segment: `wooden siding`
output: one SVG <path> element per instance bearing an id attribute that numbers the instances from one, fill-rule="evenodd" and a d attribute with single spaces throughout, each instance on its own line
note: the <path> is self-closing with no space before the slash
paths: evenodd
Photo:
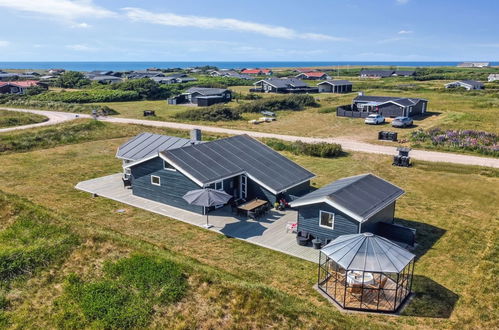
<path id="1" fill-rule="evenodd" d="M 133 167 L 132 168 L 132 177 L 133 183 L 132 187 L 134 195 L 158 202 L 198 213 L 203 213 L 203 208 L 198 206 L 189 205 L 182 197 L 186 193 L 191 190 L 200 189 L 198 185 L 178 171 L 172 171 L 163 169 L 163 160 L 157 157 Z M 159 176 L 162 184 L 158 186 L 151 184 L 151 175 Z"/>
<path id="2" fill-rule="evenodd" d="M 268 200 L 273 205 L 276 201 L 276 197 L 273 193 L 262 187 L 259 184 L 252 180 L 248 177 L 247 182 L 247 200 L 250 200 L 256 198 Z"/>
<path id="3" fill-rule="evenodd" d="M 359 227 L 359 223 L 328 204 L 324 203 L 319 203 L 317 204 L 307 205 L 298 207 L 298 231 L 306 231 L 316 238 L 318 238 L 324 241 L 334 239 L 342 235 L 358 233 Z M 319 214 L 321 210 L 335 214 L 334 223 L 334 230 L 319 226 Z"/>
<path id="4" fill-rule="evenodd" d="M 393 203 L 378 212 L 365 222 L 361 224 L 361 232 L 370 232 L 375 233 L 377 230 L 377 223 L 381 222 L 388 223 L 393 223 L 394 218 L 395 206 L 396 202 L 394 201 Z"/>
<path id="5" fill-rule="evenodd" d="M 293 196 L 297 196 L 300 197 L 310 192 L 310 182 L 309 180 L 307 181 L 302 183 L 296 186 L 289 189 L 283 193 L 284 197 L 288 202 L 294 200 Z"/>

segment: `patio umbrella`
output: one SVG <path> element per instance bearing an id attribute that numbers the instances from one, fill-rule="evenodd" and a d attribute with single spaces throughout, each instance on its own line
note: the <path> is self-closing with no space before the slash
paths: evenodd
<path id="1" fill-rule="evenodd" d="M 204 207 L 204 208 L 219 205 L 225 204 L 233 197 L 224 191 L 207 188 L 205 189 L 199 189 L 190 191 L 186 193 L 183 197 L 189 204 Z M 213 226 L 209 224 L 208 218 L 208 214 L 206 211 L 206 223 L 205 228 L 209 228 Z"/>

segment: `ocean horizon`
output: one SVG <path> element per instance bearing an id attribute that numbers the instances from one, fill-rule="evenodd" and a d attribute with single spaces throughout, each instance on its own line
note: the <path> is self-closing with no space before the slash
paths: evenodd
<path id="1" fill-rule="evenodd" d="M 135 62 L 107 61 L 83 62 L 63 61 L 6 61 L 0 63 L 0 69 L 23 69 L 30 70 L 59 68 L 68 70 L 81 71 L 106 70 L 121 71 L 144 70 L 148 68 L 159 68 L 163 69 L 172 68 L 186 68 L 209 65 L 224 69 L 261 68 L 269 67 L 272 68 L 287 67 L 350 66 L 384 66 L 417 67 L 454 66 L 464 61 L 139 61 Z M 493 66 L 498 66 L 499 62 L 489 62 Z"/>

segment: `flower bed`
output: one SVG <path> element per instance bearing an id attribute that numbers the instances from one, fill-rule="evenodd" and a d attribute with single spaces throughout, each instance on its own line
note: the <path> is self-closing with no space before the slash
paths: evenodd
<path id="1" fill-rule="evenodd" d="M 499 137 L 495 134 L 483 131 L 469 130 L 443 130 L 439 128 L 431 128 L 433 129 L 426 130 L 420 129 L 411 133 L 410 139 L 414 142 L 419 143 L 429 143 L 433 146 L 449 150 L 466 150 L 494 156 L 499 156 Z"/>

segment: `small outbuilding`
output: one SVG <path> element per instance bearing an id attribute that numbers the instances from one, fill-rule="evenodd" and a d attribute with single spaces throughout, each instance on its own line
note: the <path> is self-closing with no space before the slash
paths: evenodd
<path id="1" fill-rule="evenodd" d="M 352 88 L 353 86 L 351 82 L 347 80 L 329 80 L 317 84 L 320 93 L 326 92 L 327 93 L 347 93 L 352 92 Z"/>
<path id="2" fill-rule="evenodd" d="M 371 233 L 362 233 L 340 236 L 322 249 L 319 256 L 318 289 L 344 309 L 375 312 L 394 313 L 400 310 L 410 296 L 412 288 L 415 259 L 415 255 L 389 240 Z"/>
<path id="3" fill-rule="evenodd" d="M 457 88 L 459 87 L 464 88 L 467 90 L 477 90 L 482 89 L 484 88 L 484 84 L 482 82 L 473 80 L 460 80 L 462 81 L 457 81 L 449 83 L 444 85 L 446 89 L 447 88 Z"/>

